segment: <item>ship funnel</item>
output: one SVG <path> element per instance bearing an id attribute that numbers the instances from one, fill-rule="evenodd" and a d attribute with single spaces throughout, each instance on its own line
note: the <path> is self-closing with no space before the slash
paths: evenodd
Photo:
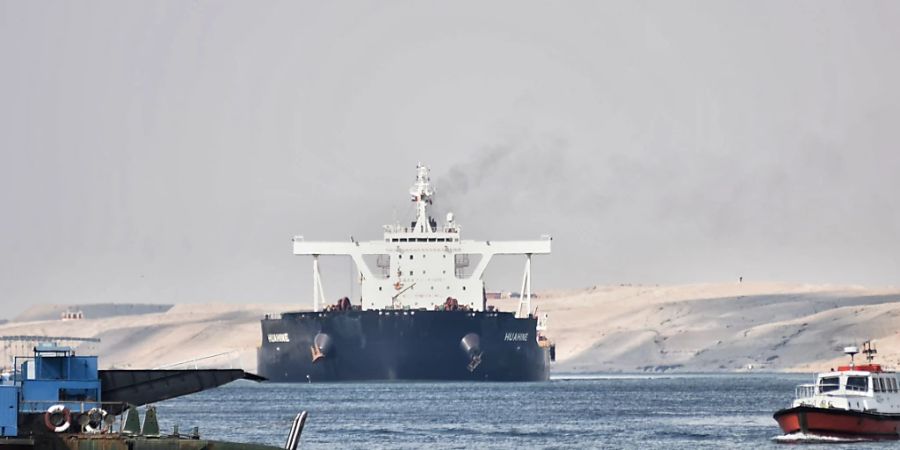
<path id="1" fill-rule="evenodd" d="M 474 333 L 468 333 L 460 340 L 460 348 L 465 353 L 469 360 L 467 368 L 470 372 L 473 372 L 481 362 L 482 356 L 482 352 L 480 348 L 480 338 L 478 334 Z"/>
<path id="2" fill-rule="evenodd" d="M 312 362 L 316 363 L 323 359 L 325 359 L 332 350 L 333 346 L 332 340 L 330 336 L 324 333 L 319 333 L 314 337 L 313 344 L 310 348 L 312 357 Z"/>

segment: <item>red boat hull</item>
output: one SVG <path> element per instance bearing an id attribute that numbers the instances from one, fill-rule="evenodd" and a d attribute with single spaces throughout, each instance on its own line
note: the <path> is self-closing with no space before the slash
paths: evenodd
<path id="1" fill-rule="evenodd" d="M 801 406 L 782 410 L 775 413 L 774 417 L 785 434 L 800 433 L 826 436 L 849 437 L 862 437 L 872 439 L 900 439 L 900 414 L 890 414 L 845 410 L 833 408 L 821 408 L 806 406 Z"/>

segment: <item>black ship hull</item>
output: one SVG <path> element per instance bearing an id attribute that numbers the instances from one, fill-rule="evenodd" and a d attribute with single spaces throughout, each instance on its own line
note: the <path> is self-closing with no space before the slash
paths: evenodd
<path id="1" fill-rule="evenodd" d="M 550 348 L 539 344 L 536 335 L 537 320 L 533 318 L 520 319 L 508 312 L 351 310 L 345 311 L 288 313 L 279 318 L 267 318 L 262 321 L 262 342 L 258 356 L 258 373 L 273 382 L 311 382 L 365 380 L 472 380 L 495 381 L 543 381 L 549 378 Z"/>

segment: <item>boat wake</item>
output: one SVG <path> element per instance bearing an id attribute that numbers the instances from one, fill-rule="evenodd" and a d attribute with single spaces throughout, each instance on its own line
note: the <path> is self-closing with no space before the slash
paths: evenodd
<path id="1" fill-rule="evenodd" d="M 790 444 L 795 443 L 836 443 L 859 442 L 871 441 L 869 439 L 858 437 L 844 437 L 826 436 L 802 433 L 792 433 L 792 434 L 776 436 L 772 438 L 773 442 Z"/>

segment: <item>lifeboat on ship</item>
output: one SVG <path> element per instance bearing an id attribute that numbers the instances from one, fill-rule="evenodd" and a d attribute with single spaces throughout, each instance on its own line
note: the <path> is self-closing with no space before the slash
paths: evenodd
<path id="1" fill-rule="evenodd" d="M 872 362 L 877 351 L 871 341 L 862 344 L 867 363 L 858 365 L 854 364 L 854 357 L 859 351 L 858 347 L 845 347 L 845 351 L 851 358 L 850 365 L 817 374 L 815 383 L 797 386 L 791 407 L 775 412 L 774 418 L 786 435 L 798 434 L 842 438 L 885 439 L 900 439 L 900 385 L 895 371 L 883 369 L 881 365 Z"/>

